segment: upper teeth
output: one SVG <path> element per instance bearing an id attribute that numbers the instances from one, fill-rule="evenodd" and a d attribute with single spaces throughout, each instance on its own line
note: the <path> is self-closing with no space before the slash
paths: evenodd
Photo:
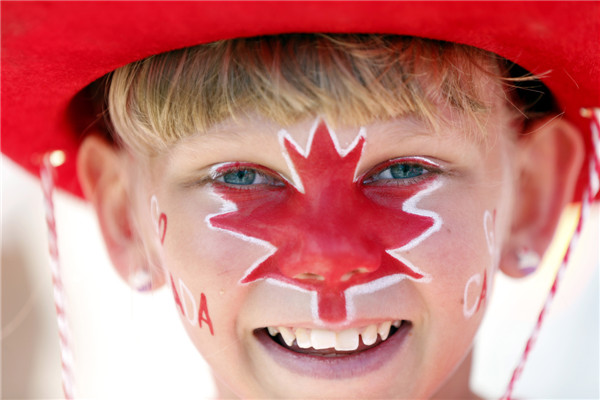
<path id="1" fill-rule="evenodd" d="M 377 340 L 378 333 L 383 342 L 388 338 L 392 326 L 397 328 L 401 326 L 401 321 L 398 320 L 394 321 L 388 321 L 378 324 L 374 324 L 359 328 L 352 328 L 337 332 L 323 329 L 294 328 L 282 327 L 267 327 L 268 333 L 272 336 L 280 334 L 287 345 L 292 346 L 295 340 L 298 347 L 305 349 L 312 348 L 318 350 L 323 349 L 334 348 L 339 351 L 353 351 L 357 349 L 360 341 L 359 335 L 365 345 L 373 345 Z"/>

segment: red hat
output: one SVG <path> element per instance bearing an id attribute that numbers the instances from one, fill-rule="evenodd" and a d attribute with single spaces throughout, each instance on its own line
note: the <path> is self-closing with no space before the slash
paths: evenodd
<path id="1" fill-rule="evenodd" d="M 64 150 L 67 160 L 60 170 L 57 184 L 75 194 L 81 195 L 75 172 L 75 161 L 79 138 L 84 129 L 81 116 L 88 117 L 75 96 L 92 81 L 121 66 L 157 53 L 221 39 L 298 32 L 359 33 L 383 33 L 415 36 L 461 43 L 491 51 L 520 65 L 535 74 L 551 71 L 543 80 L 552 92 L 566 117 L 579 128 L 589 149 L 592 145 L 588 120 L 580 115 L 581 108 L 600 107 L 600 2 L 592 2 L 320 2 L 26 2 L 1 2 L 2 34 L 1 85 L 1 106 L 2 152 L 33 173 L 38 172 L 40 156 L 51 150 Z M 586 167 L 582 172 L 580 190 L 589 175 Z"/>

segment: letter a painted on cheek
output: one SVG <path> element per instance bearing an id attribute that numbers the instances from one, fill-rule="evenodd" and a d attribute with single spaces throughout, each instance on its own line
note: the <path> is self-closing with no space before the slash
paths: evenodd
<path id="1" fill-rule="evenodd" d="M 349 289 L 362 286 L 360 293 L 372 292 L 381 288 L 382 282 L 396 282 L 404 278 L 426 282 L 430 277 L 393 252 L 412 247 L 439 228 L 442 220 L 414 207 L 416 196 L 432 186 L 426 183 L 400 187 L 396 185 L 368 186 L 356 180 L 356 172 L 365 143 L 365 135 L 361 132 L 347 149 L 341 150 L 337 139 L 324 122 L 320 121 L 311 133 L 305 152 L 283 131 L 280 136 L 283 154 L 291 171 L 292 182 L 282 187 L 240 189 L 226 185 L 214 184 L 214 190 L 221 198 L 234 207 L 207 217 L 208 226 L 254 241 L 271 244 L 272 253 L 249 268 L 240 283 L 247 284 L 262 279 L 316 293 L 316 317 L 322 321 L 337 322 L 347 319 Z"/>
<path id="2" fill-rule="evenodd" d="M 210 330 L 210 334 L 214 336 L 214 332 L 212 323 L 208 310 L 207 302 L 206 297 L 204 293 L 202 293 L 201 296 L 200 306 L 198 314 L 198 322 L 201 329 L 203 326 L 203 322 L 205 322 L 208 326 Z"/>

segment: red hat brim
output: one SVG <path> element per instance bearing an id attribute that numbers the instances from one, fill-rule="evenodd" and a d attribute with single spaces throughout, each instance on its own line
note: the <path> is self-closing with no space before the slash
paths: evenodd
<path id="1" fill-rule="evenodd" d="M 40 156 L 48 151 L 59 149 L 66 153 L 66 162 L 60 169 L 58 185 L 77 195 L 81 194 L 75 171 L 76 153 L 81 134 L 85 128 L 77 118 L 86 112 L 73 100 L 76 94 L 93 81 L 118 67 L 153 54 L 221 39 L 283 33 L 305 32 L 384 33 L 406 35 L 463 43 L 488 50 L 515 62 L 534 73 L 552 72 L 543 80 L 553 93 L 566 116 L 585 133 L 589 132 L 589 121 L 580 116 L 581 107 L 600 107 L 600 3 L 592 2 L 318 2 L 2 2 L 1 106 L 2 152 L 33 173 L 38 174 Z M 591 140 L 586 133 L 586 144 L 591 147 Z"/>

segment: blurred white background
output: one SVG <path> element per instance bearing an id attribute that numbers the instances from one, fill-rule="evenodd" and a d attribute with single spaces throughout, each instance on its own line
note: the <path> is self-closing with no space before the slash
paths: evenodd
<path id="1" fill-rule="evenodd" d="M 207 367 L 187 338 L 179 320 L 169 290 L 163 289 L 147 295 L 132 292 L 117 276 L 109 264 L 90 205 L 60 192 L 55 202 L 64 282 L 67 290 L 69 317 L 72 325 L 77 397 L 103 399 L 211 398 L 215 392 Z M 47 249 L 46 230 L 41 189 L 37 180 L 2 156 L 2 258 L 1 315 L 2 337 L 1 398 L 41 399 L 62 398 L 57 330 Z M 560 290 L 515 392 L 515 398 L 599 398 L 599 260 L 599 238 L 598 207 L 595 207 L 579 247 L 572 260 Z M 546 262 L 542 269 L 528 278 L 517 281 L 498 276 L 488 313 L 478 336 L 472 385 L 483 397 L 496 398 L 502 394 L 536 319 L 552 281 L 556 265 Z"/>

